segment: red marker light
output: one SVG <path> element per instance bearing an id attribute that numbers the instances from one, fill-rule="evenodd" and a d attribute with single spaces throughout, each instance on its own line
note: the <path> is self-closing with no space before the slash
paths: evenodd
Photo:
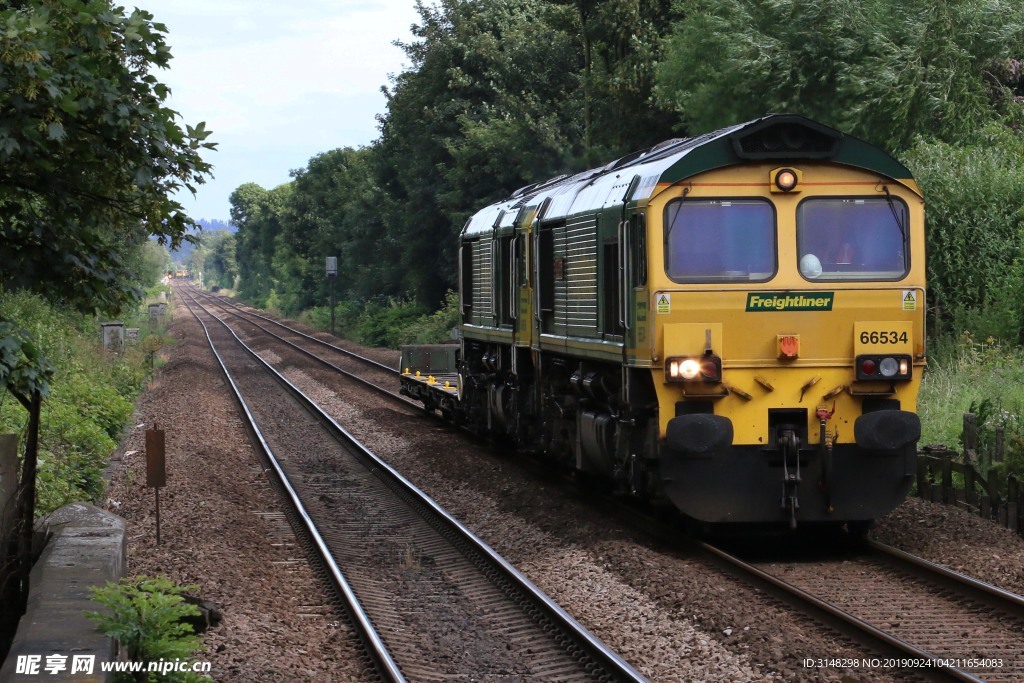
<path id="1" fill-rule="evenodd" d="M 700 371 L 703 378 L 714 381 L 720 380 L 721 376 L 721 370 L 719 365 L 712 359 L 706 359 L 701 362 L 701 369 Z"/>

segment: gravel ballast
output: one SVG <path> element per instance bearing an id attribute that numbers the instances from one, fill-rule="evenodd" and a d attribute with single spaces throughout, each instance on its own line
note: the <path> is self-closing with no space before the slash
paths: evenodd
<path id="1" fill-rule="evenodd" d="M 850 672 L 802 668 L 803 657 L 863 657 L 854 645 L 823 633 L 817 624 L 679 550 L 662 547 L 583 498 L 566 493 L 564 482 L 542 480 L 504 455 L 420 413 L 349 388 L 300 359 L 276 350 L 290 380 L 315 397 L 336 419 L 507 558 L 567 611 L 654 681 L 843 680 Z M 178 582 L 198 584 L 197 594 L 220 605 L 225 621 L 204 637 L 217 681 L 363 681 L 357 642 L 326 602 L 330 600 L 284 526 L 280 506 L 252 450 L 201 328 L 181 305 L 169 332 L 178 341 L 163 351 L 167 361 L 152 388 L 139 400 L 137 423 L 167 430 L 168 486 L 161 491 L 161 545 L 156 547 L 152 489 L 145 489 L 143 428 L 130 432 L 121 461 L 113 470 L 109 505 L 129 521 L 128 574 L 167 574 Z M 1024 592 L 1024 543 L 1013 533 L 955 509 L 910 499 L 871 532 L 873 538 L 1016 592 Z M 367 355 L 394 365 L 396 352 L 366 349 Z M 884 680 L 884 672 L 872 671 L 871 680 Z"/>
<path id="2" fill-rule="evenodd" d="M 162 352 L 168 360 L 137 404 L 135 423 L 115 461 L 106 505 L 128 521 L 128 575 L 167 575 L 178 583 L 198 585 L 197 595 L 216 604 L 224 616 L 221 624 L 204 635 L 207 650 L 196 659 L 211 662 L 213 678 L 218 681 L 364 681 L 359 643 L 329 603 L 331 599 L 310 568 L 285 519 L 282 508 L 245 433 L 229 391 L 199 325 L 181 306 L 168 332 L 176 341 Z M 145 488 L 145 429 L 156 425 L 166 433 L 167 486 L 160 491 L 161 544 L 157 547 L 154 490 Z"/>

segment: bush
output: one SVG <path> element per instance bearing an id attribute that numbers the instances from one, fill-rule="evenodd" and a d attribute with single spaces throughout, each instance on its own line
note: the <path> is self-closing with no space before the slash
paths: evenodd
<path id="1" fill-rule="evenodd" d="M 366 305 L 358 301 L 346 300 L 335 303 L 335 331 L 339 336 L 354 340 L 358 339 L 358 321 Z M 325 331 L 330 329 L 330 309 L 326 306 L 316 306 L 306 311 L 299 316 L 300 320 L 311 326 Z"/>
<path id="2" fill-rule="evenodd" d="M 98 502 L 103 492 L 102 470 L 133 410 L 133 403 L 146 377 L 144 352 L 131 346 L 120 356 L 105 352 L 99 346 L 97 319 L 55 308 L 38 296 L 24 293 L 0 293 L 0 316 L 15 321 L 33 335 L 44 354 L 56 368 L 51 384 L 51 393 L 43 400 L 40 436 L 40 457 L 37 488 L 37 510 L 41 515 L 70 502 L 85 500 Z M 27 425 L 27 412 L 6 392 L 0 392 L 0 432 L 22 433 Z"/>
<path id="3" fill-rule="evenodd" d="M 460 321 L 458 297 L 454 291 L 449 290 L 446 295 L 444 307 L 434 313 L 422 316 L 414 321 L 399 333 L 398 338 L 399 344 L 411 344 L 440 343 L 451 339 L 451 330 L 457 326 Z"/>
<path id="4" fill-rule="evenodd" d="M 954 448 L 961 440 L 963 414 L 967 412 L 986 413 L 979 416 L 979 430 L 1005 426 L 1008 443 L 1012 433 L 1024 434 L 1021 411 L 1024 406 L 1024 353 L 1018 348 L 1005 346 L 993 337 L 978 342 L 968 331 L 954 339 L 944 338 L 932 344 L 929 350 L 928 366 L 923 378 L 917 407 L 922 421 L 922 444 L 941 444 Z"/>
<path id="5" fill-rule="evenodd" d="M 430 313 L 412 299 L 388 297 L 366 302 L 346 300 L 335 305 L 335 330 L 338 335 L 366 345 L 398 348 L 401 344 L 414 343 L 438 343 L 450 339 L 450 330 L 459 323 L 458 296 L 450 290 L 446 296 L 444 306 L 438 311 Z M 300 316 L 303 321 L 319 329 L 329 329 L 330 312 L 328 307 L 313 307 Z"/>
<path id="6" fill-rule="evenodd" d="M 1004 458 L 1003 462 L 993 463 L 990 472 L 994 473 L 999 481 L 1005 481 L 1008 476 L 1014 476 L 1018 482 L 1024 481 L 1024 435 L 1017 433 L 1015 434 L 1007 434 L 1005 442 Z"/>
<path id="7" fill-rule="evenodd" d="M 202 649 L 200 637 L 194 635 L 192 626 L 183 622 L 184 618 L 201 614 L 196 606 L 186 603 L 182 594 L 188 590 L 197 590 L 197 586 L 175 586 L 166 576 L 154 577 L 140 576 L 122 579 L 117 585 L 109 582 L 102 588 L 91 588 L 93 600 L 107 607 L 111 613 L 87 612 L 86 616 L 96 621 L 104 634 L 115 639 L 126 650 L 128 661 L 148 663 L 158 661 L 189 660 Z M 143 673 L 118 680 L 143 681 L 155 680 L 187 682 L 211 680 L 190 672 L 171 672 L 164 675 Z"/>
<path id="8" fill-rule="evenodd" d="M 1024 297 L 1024 266 L 1020 260 L 1024 250 L 1024 209 L 1018 199 L 1024 195 L 1024 144 L 1017 134 L 1000 127 L 989 127 L 976 143 L 962 146 L 920 141 L 907 154 L 905 160 L 922 187 L 928 210 L 926 237 L 930 304 L 941 309 L 940 327 L 955 332 L 968 328 L 980 338 L 991 336 L 1017 342 L 1024 341 L 1024 327 L 1019 303 Z"/>
<path id="9" fill-rule="evenodd" d="M 285 315 L 282 311 L 282 301 L 276 289 L 272 289 L 261 307 L 273 315 L 282 317 Z"/>
<path id="10" fill-rule="evenodd" d="M 379 305 L 368 305 L 360 316 L 357 325 L 358 342 L 368 345 L 398 348 L 401 333 L 415 321 L 425 316 L 427 312 L 418 304 L 410 300 L 388 298 Z"/>

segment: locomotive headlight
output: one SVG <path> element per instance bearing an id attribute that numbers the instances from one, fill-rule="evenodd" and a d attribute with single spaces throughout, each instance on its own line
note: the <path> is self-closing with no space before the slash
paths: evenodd
<path id="1" fill-rule="evenodd" d="M 863 355 L 856 358 L 855 367 L 858 380 L 903 380 L 910 379 L 912 371 L 911 358 L 905 355 Z"/>
<path id="2" fill-rule="evenodd" d="M 667 364 L 669 380 L 691 380 L 698 376 L 700 372 L 700 365 L 696 360 L 687 358 L 685 359 L 669 359 Z"/>
<path id="3" fill-rule="evenodd" d="M 679 375 L 684 379 L 691 380 L 697 377 L 700 373 L 701 366 L 695 359 L 684 359 L 679 365 Z"/>
<path id="4" fill-rule="evenodd" d="M 722 376 L 721 359 L 713 354 L 699 357 L 684 357 L 670 358 L 666 360 L 666 380 L 672 382 L 687 381 L 720 382 Z"/>
<path id="5" fill-rule="evenodd" d="M 797 179 L 795 173 L 789 169 L 783 169 L 776 177 L 776 186 L 785 192 L 791 191 L 797 185 Z"/>
<path id="6" fill-rule="evenodd" d="M 899 367 L 898 361 L 894 358 L 888 357 L 882 359 L 879 364 L 878 369 L 879 374 L 887 378 L 892 378 L 898 373 Z"/>

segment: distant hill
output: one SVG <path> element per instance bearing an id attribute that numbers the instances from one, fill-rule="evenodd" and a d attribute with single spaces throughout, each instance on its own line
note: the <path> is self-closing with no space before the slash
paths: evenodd
<path id="1" fill-rule="evenodd" d="M 238 228 L 223 220 L 217 219 L 207 219 L 203 218 L 196 221 L 202 227 L 204 231 L 227 230 L 232 233 L 236 233 Z"/>
<path id="2" fill-rule="evenodd" d="M 202 229 L 203 233 L 208 233 L 221 230 L 225 230 L 233 234 L 237 232 L 238 228 L 226 221 L 218 219 L 208 219 L 202 218 L 195 221 Z M 174 263 L 185 263 L 191 255 L 194 249 L 194 245 L 185 241 L 179 248 L 171 252 Z M 197 234 L 194 230 L 189 234 Z"/>

